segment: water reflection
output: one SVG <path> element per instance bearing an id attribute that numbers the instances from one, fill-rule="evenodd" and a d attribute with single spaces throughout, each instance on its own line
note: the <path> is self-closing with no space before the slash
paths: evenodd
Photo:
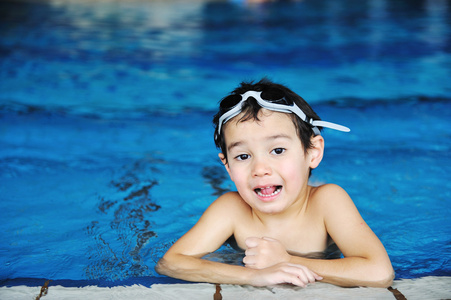
<path id="1" fill-rule="evenodd" d="M 154 168 L 149 161 L 138 161 L 118 178 L 111 181 L 111 187 L 117 189 L 111 195 L 99 196 L 98 210 L 101 215 L 107 215 L 91 223 L 86 229 L 86 233 L 96 241 L 89 248 L 89 263 L 85 270 L 87 279 L 100 279 L 117 280 L 154 274 L 153 268 L 146 265 L 142 256 L 144 248 L 150 239 L 157 237 L 157 232 L 153 225 L 152 214 L 162 208 L 152 200 L 150 193 L 152 188 L 159 183 L 155 180 L 147 178 L 149 175 L 147 170 Z"/>

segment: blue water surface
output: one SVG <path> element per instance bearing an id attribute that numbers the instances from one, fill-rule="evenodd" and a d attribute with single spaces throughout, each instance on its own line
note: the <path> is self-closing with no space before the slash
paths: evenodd
<path id="1" fill-rule="evenodd" d="M 451 192 L 449 184 L 451 121 L 451 4 L 447 0 L 402 1 L 367 0 L 279 2 L 253 5 L 224 1 L 24 1 L 0 1 L 0 221 L 0 285 L 28 283 L 38 279 L 49 279 L 69 285 L 157 282 L 166 281 L 154 271 L 155 263 L 178 237 L 189 229 L 218 194 L 235 189 L 218 161 L 211 122 L 219 100 L 241 81 L 269 77 L 288 86 L 305 98 L 322 118 L 351 127 L 349 134 L 325 130 L 326 148 L 325 158 L 312 177 L 312 184 L 331 182 L 343 186 L 351 195 L 364 218 L 386 246 L 398 278 L 450 275 L 451 225 L 449 221 Z M 232 251 L 224 247 L 225 256 Z"/>

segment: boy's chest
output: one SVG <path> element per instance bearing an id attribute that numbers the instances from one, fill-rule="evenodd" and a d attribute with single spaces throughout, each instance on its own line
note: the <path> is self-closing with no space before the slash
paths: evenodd
<path id="1" fill-rule="evenodd" d="M 311 222 L 307 225 L 306 222 L 301 222 L 290 224 L 283 226 L 275 226 L 270 228 L 266 228 L 260 225 L 252 224 L 252 222 L 243 222 L 241 226 L 237 226 L 234 235 L 239 248 L 246 249 L 245 240 L 250 237 L 255 237 L 259 238 L 268 237 L 277 240 L 283 244 L 287 251 L 302 254 L 324 251 L 327 247 L 330 240 L 324 225 L 322 222 Z"/>

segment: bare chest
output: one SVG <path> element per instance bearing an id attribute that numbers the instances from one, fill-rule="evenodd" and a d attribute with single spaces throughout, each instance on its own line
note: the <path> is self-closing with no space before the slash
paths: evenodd
<path id="1" fill-rule="evenodd" d="M 315 252 L 321 252 L 325 250 L 329 244 L 330 240 L 323 222 L 310 220 L 304 220 L 306 221 L 292 222 L 291 224 L 275 225 L 269 227 L 249 222 L 243 222 L 241 226 L 237 226 L 234 236 L 238 245 L 241 249 L 246 249 L 245 240 L 250 237 L 256 237 L 258 238 L 267 237 L 278 240 L 284 246 L 286 250 L 292 253 L 305 254 Z"/>

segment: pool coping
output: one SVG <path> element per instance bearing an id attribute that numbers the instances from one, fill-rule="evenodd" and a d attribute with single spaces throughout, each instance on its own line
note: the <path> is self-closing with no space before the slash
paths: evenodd
<path id="1" fill-rule="evenodd" d="M 198 283 L 189 283 L 175 280 L 171 283 L 153 283 L 149 287 L 139 283 L 110 286 L 87 285 L 79 287 L 75 286 L 64 286 L 48 280 L 42 285 L 29 286 L 23 285 L 4 286 L 0 287 L 0 299 L 41 299 L 45 300 L 58 299 L 75 299 L 95 297 L 95 299 L 157 299 L 161 300 L 168 299 L 178 299 L 181 295 L 185 299 L 212 299 L 216 300 L 225 299 L 300 299 L 395 299 L 399 300 L 408 299 L 451 299 L 451 276 L 430 276 L 414 279 L 396 279 L 390 288 L 370 288 L 366 287 L 344 288 L 321 282 L 314 283 L 305 288 L 296 287 L 289 285 L 281 285 L 269 287 L 258 287 L 220 284 Z"/>

